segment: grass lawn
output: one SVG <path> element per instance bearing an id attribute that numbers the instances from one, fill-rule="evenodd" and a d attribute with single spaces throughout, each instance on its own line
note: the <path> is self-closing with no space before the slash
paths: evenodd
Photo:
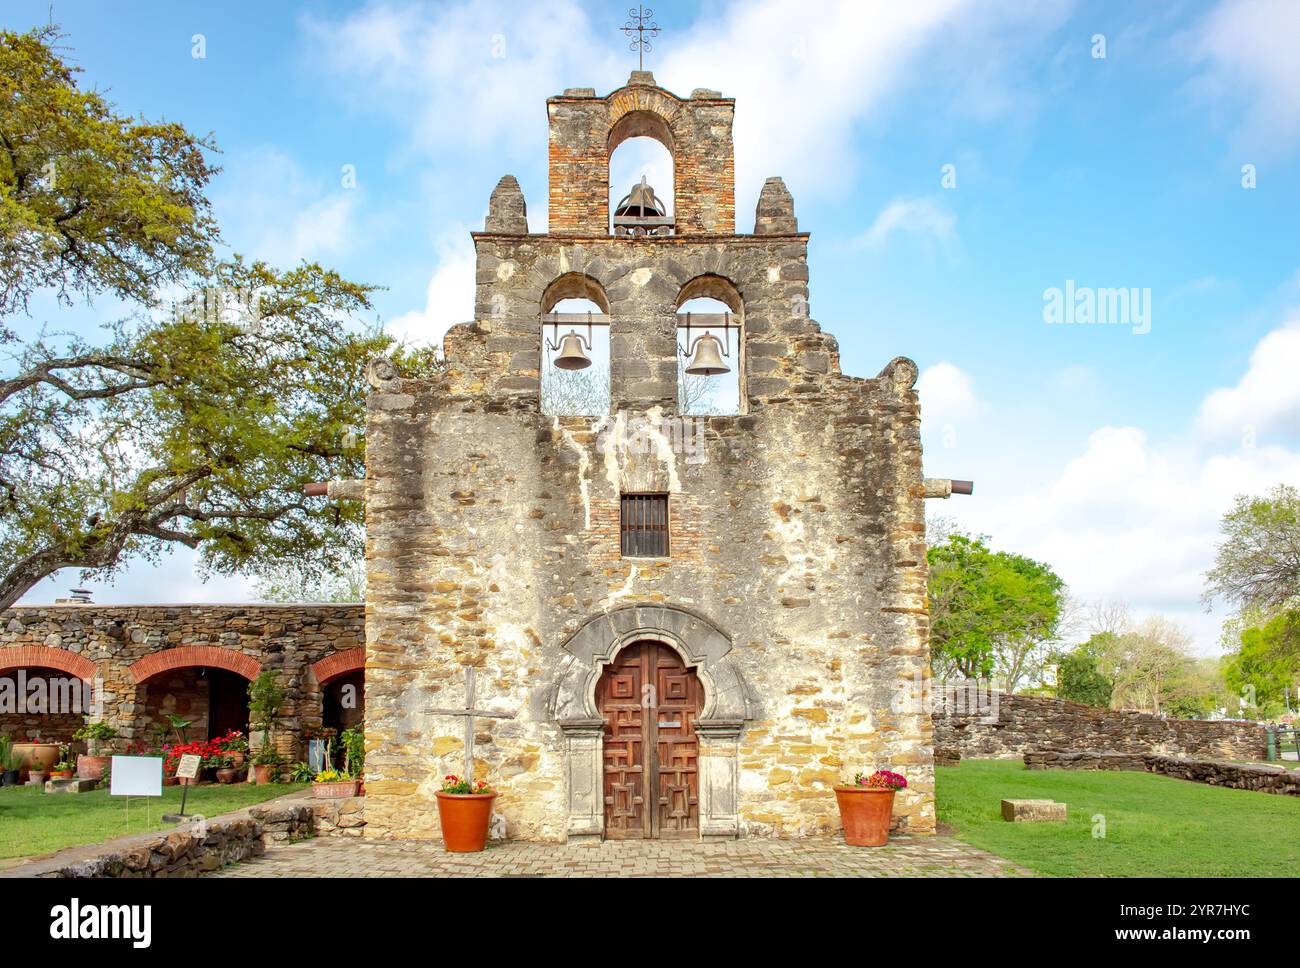
<path id="1" fill-rule="evenodd" d="M 122 836 L 173 827 L 161 820 L 161 814 L 179 812 L 182 790 L 180 786 L 164 787 L 162 799 L 131 800 L 129 814 L 123 798 L 111 798 L 106 788 L 80 794 L 44 795 L 40 788 L 21 786 L 0 789 L 0 860 L 48 853 L 71 846 L 100 842 Z M 191 789 L 185 812 L 212 817 L 303 789 L 303 784 L 239 785 L 206 785 Z"/>
<path id="2" fill-rule="evenodd" d="M 1144 773 L 1078 771 L 1028 771 L 1019 760 L 962 760 L 960 767 L 936 769 L 938 819 L 953 828 L 957 838 L 1044 874 L 1060 876 L 1201 876 L 1294 877 L 1300 869 L 1300 798 L 1216 787 Z M 1052 799 L 1068 804 L 1067 823 L 1011 823 L 1000 820 L 1001 799 Z M 1093 837 L 1093 815 L 1105 817 L 1105 837 Z"/>

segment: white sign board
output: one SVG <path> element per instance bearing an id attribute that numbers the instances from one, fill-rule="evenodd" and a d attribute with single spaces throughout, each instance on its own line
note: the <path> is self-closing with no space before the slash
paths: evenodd
<path id="1" fill-rule="evenodd" d="M 162 797 L 162 781 L 163 759 L 159 757 L 125 756 L 114 755 L 111 759 L 111 775 L 110 796 L 129 796 Z"/>
<path id="2" fill-rule="evenodd" d="M 202 761 L 202 757 L 196 754 L 186 754 L 181 756 L 180 762 L 176 772 L 177 778 L 190 779 L 197 778 Z"/>

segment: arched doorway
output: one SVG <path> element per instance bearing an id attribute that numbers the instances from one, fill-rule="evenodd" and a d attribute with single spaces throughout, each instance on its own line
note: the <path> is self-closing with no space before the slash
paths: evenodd
<path id="1" fill-rule="evenodd" d="M 612 839 L 697 839 L 700 834 L 699 807 L 699 746 L 695 726 L 704 704 L 703 688 L 694 670 L 688 668 L 673 648 L 656 641 L 637 641 L 622 649 L 605 669 L 596 686 L 596 704 L 604 720 L 603 764 L 604 824 L 605 836 Z"/>

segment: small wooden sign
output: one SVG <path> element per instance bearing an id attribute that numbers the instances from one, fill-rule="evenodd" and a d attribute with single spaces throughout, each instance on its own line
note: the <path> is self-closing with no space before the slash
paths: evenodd
<path id="1" fill-rule="evenodd" d="M 186 754 L 181 757 L 180 762 L 175 775 L 179 778 L 188 779 L 194 779 L 198 775 L 202 760 L 202 757 L 196 754 Z"/>

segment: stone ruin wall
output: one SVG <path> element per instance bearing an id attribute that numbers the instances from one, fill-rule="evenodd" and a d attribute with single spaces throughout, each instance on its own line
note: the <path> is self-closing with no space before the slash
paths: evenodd
<path id="1" fill-rule="evenodd" d="M 1053 698 L 999 694 L 997 722 L 983 723 L 978 714 L 952 713 L 944 706 L 933 715 L 936 755 L 953 750 L 963 758 L 1018 758 L 1029 752 L 1049 749 L 1073 752 L 1101 751 L 1131 754 L 1162 754 L 1174 756 L 1218 756 L 1246 760 L 1263 759 L 1266 753 L 1266 730 L 1257 723 L 1168 719 L 1141 712 L 1105 709 Z"/>
<path id="2" fill-rule="evenodd" d="M 103 682 L 106 720 L 118 727 L 123 743 L 152 740 L 152 726 L 168 711 L 198 719 L 191 736 L 198 736 L 208 710 L 193 686 L 193 669 L 175 669 L 137 685 L 128 668 L 141 658 L 191 646 L 208 646 L 228 650 L 263 667 L 278 670 L 288 698 L 276 725 L 277 745 L 287 757 L 298 757 L 296 734 L 302 728 L 321 725 L 321 690 L 309 671 L 312 663 L 334 652 L 365 646 L 363 605 L 200 605 L 126 606 L 75 604 L 14 607 L 0 614 L 0 671 L 14 664 L 10 651 L 32 646 L 59 650 L 90 661 Z M 0 730 L 27 741 L 39 735 L 46 740 L 67 741 L 85 717 L 72 715 L 40 716 L 0 713 Z M 67 678 L 66 671 L 51 674 Z"/>

